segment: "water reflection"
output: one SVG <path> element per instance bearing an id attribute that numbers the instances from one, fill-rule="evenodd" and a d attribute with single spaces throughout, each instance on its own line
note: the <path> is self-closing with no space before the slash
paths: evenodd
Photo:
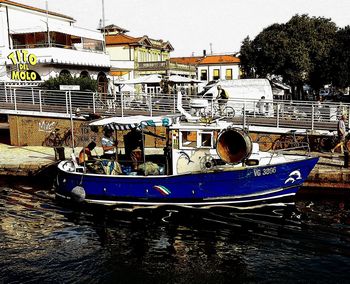
<path id="1" fill-rule="evenodd" d="M 299 200 L 295 207 L 271 208 L 263 208 L 252 211 L 238 211 L 228 207 L 214 208 L 207 210 L 173 207 L 153 209 L 136 209 L 131 212 L 112 210 L 70 207 L 56 203 L 51 192 L 34 184 L 9 183 L 3 182 L 0 186 L 0 279 L 6 283 L 40 282 L 61 283 L 126 283 L 181 283 L 284 282 L 287 276 L 292 283 L 298 280 L 322 282 L 346 281 L 349 267 L 350 238 L 349 229 L 349 200 L 345 198 L 338 200 Z"/>

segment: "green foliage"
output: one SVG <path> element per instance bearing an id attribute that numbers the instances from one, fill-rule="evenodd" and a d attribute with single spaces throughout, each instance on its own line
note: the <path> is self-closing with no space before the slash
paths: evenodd
<path id="1" fill-rule="evenodd" d="M 80 90 L 83 91 L 96 91 L 97 89 L 97 81 L 88 77 L 74 77 L 67 75 L 63 75 L 65 76 L 51 77 L 40 85 L 45 89 L 54 90 L 59 90 L 59 86 L 62 85 L 80 85 Z"/>
<path id="2" fill-rule="evenodd" d="M 323 85 L 331 83 L 330 54 L 334 47 L 337 35 L 337 26 L 329 19 L 318 17 L 311 18 L 307 15 L 295 15 L 286 24 L 274 24 L 266 28 L 252 41 L 246 39 L 243 43 L 241 49 L 241 63 L 244 71 L 247 77 L 267 77 L 271 75 L 281 76 L 284 80 L 284 82 L 300 89 L 303 84 L 308 84 L 317 89 Z M 254 72 L 248 71 L 253 69 Z"/>
<path id="3" fill-rule="evenodd" d="M 252 42 L 248 36 L 243 40 L 240 52 L 241 67 L 244 79 L 245 78 L 253 78 L 255 75 L 255 68 L 254 70 L 255 64 L 255 59 L 252 44 Z"/>
<path id="4" fill-rule="evenodd" d="M 338 31 L 335 44 L 331 51 L 330 62 L 332 78 L 332 81 L 334 85 L 340 88 L 344 88 L 350 86 L 350 48 L 349 50 L 350 42 L 350 26 L 346 26 L 346 27 Z"/>

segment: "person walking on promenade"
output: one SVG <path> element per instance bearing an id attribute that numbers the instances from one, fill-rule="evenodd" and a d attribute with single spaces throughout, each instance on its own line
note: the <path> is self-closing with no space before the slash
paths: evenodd
<path id="1" fill-rule="evenodd" d="M 331 150 L 332 154 L 339 146 L 341 148 L 341 152 L 343 155 L 344 151 L 344 145 L 346 133 L 345 120 L 346 119 L 345 115 L 341 115 L 339 119 L 337 127 L 338 137 L 338 141 L 339 141 L 336 146 L 332 149 Z"/>
<path id="2" fill-rule="evenodd" d="M 258 108 L 260 116 L 261 115 L 265 115 L 265 96 L 262 96 L 258 102 L 257 101 L 256 107 Z"/>

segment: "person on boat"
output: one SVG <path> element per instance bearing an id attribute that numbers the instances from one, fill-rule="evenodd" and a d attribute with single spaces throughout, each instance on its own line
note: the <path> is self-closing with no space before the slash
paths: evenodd
<path id="1" fill-rule="evenodd" d="M 103 150 L 103 154 L 101 157 L 105 159 L 115 159 L 117 150 L 116 151 L 117 142 L 113 136 L 113 130 L 111 129 L 105 129 L 104 134 L 104 135 L 102 138 L 101 142 Z"/>
<path id="2" fill-rule="evenodd" d="M 83 164 L 88 161 L 92 161 L 93 159 L 91 151 L 96 147 L 96 143 L 92 141 L 85 147 L 80 151 L 79 156 L 79 164 Z"/>
<path id="3" fill-rule="evenodd" d="M 143 154 L 143 140 L 141 131 L 135 128 L 134 128 L 124 136 L 125 149 L 125 153 L 127 158 L 131 159 L 133 168 L 133 169 L 137 171 L 138 165 L 142 160 Z"/>
<path id="4" fill-rule="evenodd" d="M 339 146 L 341 150 L 341 153 L 344 153 L 344 145 L 346 133 L 345 119 L 346 119 L 345 115 L 341 115 L 338 122 L 337 126 L 338 140 L 339 141 L 333 149 L 331 149 L 332 154 L 336 150 Z"/>
<path id="5" fill-rule="evenodd" d="M 221 85 L 219 85 L 217 86 L 218 94 L 216 100 L 218 101 L 220 113 L 223 113 L 225 107 L 226 107 L 228 100 L 228 95 L 227 91 L 222 88 Z"/>

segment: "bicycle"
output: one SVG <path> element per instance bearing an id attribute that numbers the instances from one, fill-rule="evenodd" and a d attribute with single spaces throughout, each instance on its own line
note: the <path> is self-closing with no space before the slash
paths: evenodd
<path id="1" fill-rule="evenodd" d="M 63 146 L 63 145 L 71 147 L 73 146 L 72 133 L 70 128 L 65 130 L 65 131 L 62 136 L 59 128 L 57 128 L 49 134 L 44 140 L 42 144 L 42 146 L 47 146 L 52 147 Z M 74 139 L 74 145 L 76 145 L 76 139 Z"/>
<path id="2" fill-rule="evenodd" d="M 319 143 L 319 147 L 321 151 L 326 151 L 328 152 L 336 146 L 339 141 L 337 133 L 337 131 L 330 131 L 331 135 L 326 137 L 321 138 Z M 347 133 L 345 137 L 344 145 L 344 149 L 345 151 L 349 151 L 350 149 L 350 133 Z"/>
<path id="3" fill-rule="evenodd" d="M 296 148 L 306 148 L 306 146 L 309 150 L 309 139 L 307 131 L 305 137 L 300 138 L 296 136 L 296 131 L 298 130 L 290 130 L 290 131 L 286 133 L 278 139 L 274 141 L 273 145 L 273 149 L 276 150 Z"/>
<path id="4" fill-rule="evenodd" d="M 214 104 L 213 107 L 213 112 L 214 116 L 222 116 L 226 118 L 233 118 L 235 115 L 235 111 L 233 107 L 225 105 L 221 110 L 220 106 L 218 104 Z"/>
<path id="5" fill-rule="evenodd" d="M 273 145 L 273 140 L 270 135 L 266 134 L 258 134 L 258 137 L 253 141 L 259 144 L 259 150 L 263 151 L 267 151 L 271 150 L 271 149 Z"/>
<path id="6" fill-rule="evenodd" d="M 259 145 L 259 150 L 264 151 L 270 151 L 273 145 L 273 140 L 269 134 L 256 134 L 256 138 L 253 141 L 253 143 L 258 143 Z M 249 137 L 251 137 L 249 129 L 249 125 L 243 129 Z"/>

